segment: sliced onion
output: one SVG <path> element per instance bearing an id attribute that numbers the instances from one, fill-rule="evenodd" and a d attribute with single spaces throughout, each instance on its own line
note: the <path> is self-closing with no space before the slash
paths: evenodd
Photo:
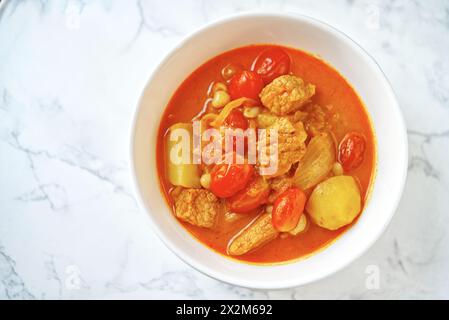
<path id="1" fill-rule="evenodd" d="M 306 215 L 303 213 L 301 216 L 299 221 L 297 225 L 293 230 L 289 231 L 290 234 L 295 236 L 305 231 L 308 224 L 308 221 Z"/>
<path id="2" fill-rule="evenodd" d="M 224 121 L 229 115 L 233 109 L 237 108 L 246 103 L 253 104 L 256 102 L 252 99 L 243 97 L 231 101 L 227 104 L 224 107 L 215 119 L 211 122 L 210 123 L 211 126 L 217 128 L 221 126 Z"/>
<path id="3" fill-rule="evenodd" d="M 332 168 L 335 161 L 335 148 L 333 138 L 328 134 L 322 134 L 312 138 L 308 145 L 304 156 L 298 164 L 298 167 L 295 173 L 294 180 L 295 185 L 305 190 L 314 186 L 326 178 Z"/>

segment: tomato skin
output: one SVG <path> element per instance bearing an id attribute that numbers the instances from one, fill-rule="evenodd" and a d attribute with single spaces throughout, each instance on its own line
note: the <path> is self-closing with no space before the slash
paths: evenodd
<path id="1" fill-rule="evenodd" d="M 364 158 L 364 154 L 366 147 L 366 142 L 364 136 L 356 132 L 350 132 L 343 138 L 339 146 L 338 160 L 342 166 L 346 171 L 352 170 L 358 167 L 362 162 Z"/>
<path id="2" fill-rule="evenodd" d="M 231 112 L 226 118 L 223 123 L 224 126 L 234 128 L 239 128 L 245 130 L 249 127 L 248 121 L 244 116 L 242 111 L 238 109 L 235 109 L 231 111 Z"/>
<path id="3" fill-rule="evenodd" d="M 210 190 L 217 196 L 221 198 L 227 198 L 232 196 L 246 187 L 246 186 L 253 176 L 254 172 L 253 166 L 246 164 L 234 164 L 236 163 L 226 164 L 224 163 L 215 165 L 211 172 L 211 179 Z"/>
<path id="4" fill-rule="evenodd" d="M 249 123 L 248 121 L 244 116 L 242 111 L 238 109 L 235 109 L 231 111 L 231 112 L 226 118 L 223 123 L 223 126 L 235 129 L 239 128 L 240 129 L 245 130 L 249 127 Z M 234 152 L 238 152 L 237 147 L 237 143 L 236 138 L 233 138 L 232 145 L 232 151 Z M 248 140 L 247 137 L 243 137 L 244 141 L 243 156 L 246 151 L 247 149 Z"/>
<path id="5" fill-rule="evenodd" d="M 274 203 L 273 207 L 272 216 L 272 223 L 275 229 L 281 232 L 287 232 L 295 228 L 298 223 L 300 218 L 303 213 L 304 208 L 306 201 L 306 195 L 301 189 L 297 188 L 290 188 L 279 196 Z"/>
<path id="6" fill-rule="evenodd" d="M 251 211 L 255 209 L 263 204 L 267 202 L 270 189 L 269 184 L 261 177 L 257 177 L 250 182 L 245 189 L 233 196 L 229 198 L 229 202 L 230 208 L 233 212 L 240 213 L 246 213 Z"/>
<path id="7" fill-rule="evenodd" d="M 228 87 L 230 96 L 232 100 L 237 99 L 243 97 L 250 98 L 256 100 L 260 99 L 258 96 L 264 86 L 264 83 L 261 77 L 257 73 L 250 71 L 242 71 L 235 74 L 231 79 Z"/>
<path id="8" fill-rule="evenodd" d="M 288 74 L 290 70 L 291 60 L 287 53 L 283 50 L 274 46 L 273 48 L 269 48 L 261 52 L 254 61 L 251 70 L 255 72 L 260 75 L 265 84 L 268 84 L 276 78 L 282 75 Z"/>

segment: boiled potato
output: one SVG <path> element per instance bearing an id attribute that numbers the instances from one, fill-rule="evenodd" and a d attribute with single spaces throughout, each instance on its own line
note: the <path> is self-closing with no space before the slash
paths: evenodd
<path id="1" fill-rule="evenodd" d="M 199 165 L 191 163 L 193 151 L 191 148 L 192 144 L 193 130 L 191 123 L 176 123 L 169 128 L 170 132 L 166 140 L 166 150 L 167 172 L 168 178 L 171 184 L 175 186 L 181 186 L 187 188 L 201 188 L 200 178 L 201 174 Z M 171 140 L 171 133 L 180 128 L 186 134 L 176 141 Z M 186 160 L 176 164 L 172 160 L 172 156 L 175 158 L 180 158 L 177 160 Z M 183 138 L 188 140 L 183 144 Z M 185 151 L 183 146 L 189 146 Z"/>
<path id="2" fill-rule="evenodd" d="M 310 217 L 314 223 L 326 229 L 335 230 L 352 222 L 359 213 L 361 208 L 361 198 L 359 189 L 357 184 L 353 177 L 341 175 L 332 177 L 318 184 L 313 191 L 307 203 L 306 209 Z"/>

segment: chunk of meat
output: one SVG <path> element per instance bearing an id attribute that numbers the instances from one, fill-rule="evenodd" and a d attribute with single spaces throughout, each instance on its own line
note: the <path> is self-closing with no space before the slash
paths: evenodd
<path id="1" fill-rule="evenodd" d="M 250 225 L 244 229 L 235 237 L 231 241 L 228 246 L 227 251 L 229 255 L 242 255 L 250 251 L 258 248 L 264 245 L 277 237 L 279 233 L 273 226 L 271 222 L 272 218 L 270 213 L 264 213 L 254 220 Z"/>
<path id="2" fill-rule="evenodd" d="M 276 115 L 286 115 L 299 109 L 310 101 L 311 97 L 315 94 L 315 85 L 305 83 L 301 78 L 291 75 L 284 75 L 275 79 L 262 90 L 259 96 L 263 105 Z"/>
<path id="3" fill-rule="evenodd" d="M 313 104 L 306 106 L 304 111 L 308 114 L 304 119 L 304 125 L 307 132 L 310 136 L 314 136 L 318 135 L 323 132 L 331 130 L 331 125 L 329 120 L 329 116 L 327 112 L 327 108 L 322 107 L 316 104 Z"/>
<path id="4" fill-rule="evenodd" d="M 175 199 L 175 213 L 178 218 L 194 225 L 207 228 L 212 228 L 215 224 L 216 220 L 221 208 L 220 200 L 210 191 L 203 189 L 183 189 Z"/>
<path id="5" fill-rule="evenodd" d="M 303 110 L 299 110 L 286 116 L 292 123 L 296 123 L 296 122 L 300 121 L 304 122 L 308 115 L 308 113 Z M 305 108 L 307 108 L 306 106 Z"/>
<path id="6" fill-rule="evenodd" d="M 295 130 L 293 123 L 287 118 L 285 117 L 279 117 L 275 119 L 275 120 L 269 127 L 268 125 L 268 129 L 274 129 L 278 130 L 279 133 L 293 133 Z"/>
<path id="7" fill-rule="evenodd" d="M 284 174 L 288 172 L 293 164 L 298 162 L 304 155 L 306 148 L 305 141 L 307 138 L 307 134 L 301 121 L 293 123 L 286 117 L 278 117 L 273 124 L 268 127 L 265 135 L 260 135 L 258 143 L 259 157 L 259 163 L 261 168 L 267 168 L 277 164 L 277 168 L 274 173 L 264 174 L 268 177 L 276 177 Z M 273 129 L 277 131 L 277 142 L 273 143 L 272 144 L 270 136 L 271 134 L 270 129 Z M 261 148 L 266 148 L 264 152 Z"/>

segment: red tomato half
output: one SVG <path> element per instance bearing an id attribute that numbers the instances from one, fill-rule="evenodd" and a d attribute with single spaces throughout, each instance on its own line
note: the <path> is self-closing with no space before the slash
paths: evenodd
<path id="1" fill-rule="evenodd" d="M 210 190 L 217 196 L 221 198 L 227 198 L 232 196 L 246 187 L 246 186 L 253 176 L 254 170 L 252 166 L 248 164 L 237 164 L 232 163 L 232 164 L 216 164 L 211 172 L 211 179 Z"/>
<path id="2" fill-rule="evenodd" d="M 362 162 L 364 158 L 364 153 L 366 148 L 366 144 L 365 139 L 360 133 L 352 132 L 345 135 L 339 146 L 339 152 L 338 159 L 344 169 L 347 171 L 357 168 Z"/>
<path id="3" fill-rule="evenodd" d="M 231 112 L 226 118 L 223 123 L 223 126 L 235 129 L 239 128 L 240 129 L 245 130 L 247 129 L 249 125 L 248 121 L 244 116 L 241 110 L 237 109 L 235 109 L 231 111 Z M 230 151 L 236 152 L 240 154 L 239 150 L 237 150 L 237 140 L 236 142 L 237 137 L 232 137 L 233 141 L 232 142 L 232 150 L 227 150 Z M 248 139 L 244 136 L 241 137 L 241 139 L 243 139 L 244 146 L 242 152 L 243 150 L 243 156 L 247 149 Z"/>
<path id="4" fill-rule="evenodd" d="M 262 177 L 258 177 L 251 181 L 245 189 L 230 198 L 229 199 L 230 209 L 237 213 L 245 213 L 251 211 L 255 209 L 266 202 L 270 191 L 270 187 L 268 183 Z"/>
<path id="5" fill-rule="evenodd" d="M 274 203 L 273 207 L 272 216 L 272 224 L 278 231 L 283 232 L 288 232 L 296 227 L 303 212 L 306 201 L 306 195 L 301 189 L 297 188 L 290 188 L 279 196 Z"/>
<path id="6" fill-rule="evenodd" d="M 260 75 L 266 85 L 276 78 L 282 75 L 288 74 L 290 70 L 291 59 L 285 51 L 279 48 L 275 47 L 264 50 L 260 53 L 253 63 L 251 70 L 255 72 Z"/>
<path id="7" fill-rule="evenodd" d="M 223 123 L 224 126 L 234 128 L 239 128 L 245 130 L 248 128 L 248 121 L 244 116 L 242 111 L 238 109 L 233 109 L 230 113 L 226 118 Z"/>
<path id="8" fill-rule="evenodd" d="M 256 100 L 260 99 L 258 96 L 264 86 L 264 83 L 261 77 L 257 73 L 249 71 L 241 71 L 234 75 L 231 79 L 228 87 L 230 95 L 232 100 L 243 97 L 250 98 Z"/>

